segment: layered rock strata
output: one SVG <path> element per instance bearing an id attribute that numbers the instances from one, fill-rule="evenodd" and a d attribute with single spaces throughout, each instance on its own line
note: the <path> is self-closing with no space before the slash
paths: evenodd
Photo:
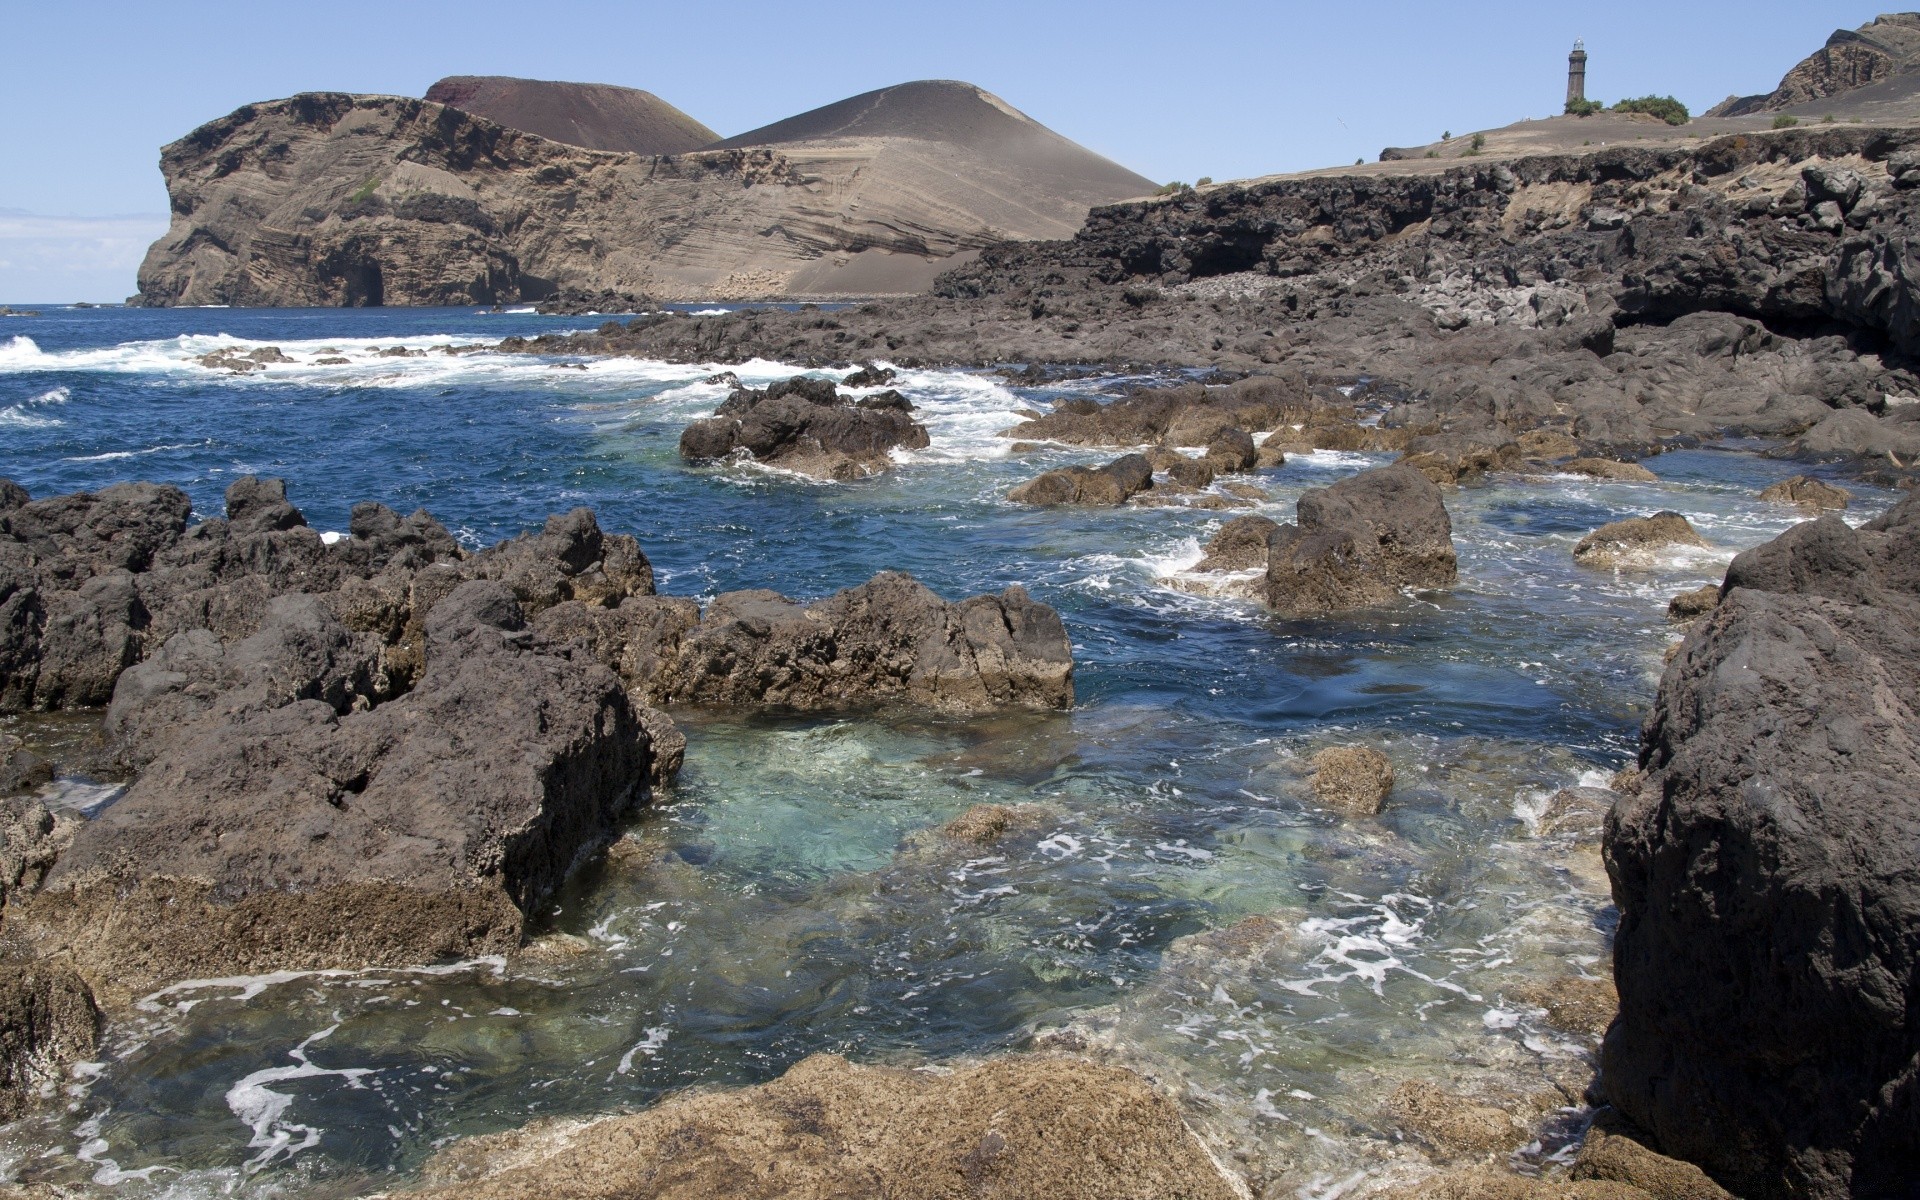
<path id="1" fill-rule="evenodd" d="M 1920 986 L 1920 902 L 1912 856 L 1920 824 L 1920 499 L 1909 499 L 1856 531 L 1834 515 L 1805 523 L 1733 560 L 1717 607 L 1695 625 L 1663 678 L 1643 742 L 1644 781 L 1609 816 L 1604 850 L 1621 919 L 1614 955 L 1621 1013 L 1605 1039 L 1602 1080 L 1612 1103 L 1668 1153 L 1699 1164 L 1735 1194 L 1750 1198 L 1897 1195 L 1910 1188 L 1920 1157 L 1915 1089 L 1920 1078 L 1920 1040 L 1912 1014 Z"/>

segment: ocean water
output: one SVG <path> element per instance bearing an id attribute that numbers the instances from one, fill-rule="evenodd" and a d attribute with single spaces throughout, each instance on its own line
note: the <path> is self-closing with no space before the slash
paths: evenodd
<path id="1" fill-rule="evenodd" d="M 647 1104 L 688 1086 L 752 1084 L 822 1050 L 870 1061 L 953 1061 L 1029 1045 L 1070 1044 L 1150 1072 L 1257 1194 L 1332 1198 L 1423 1169 L 1383 1109 L 1394 1087 L 1412 1077 L 1537 1097 L 1540 1111 L 1575 1107 L 1591 1041 L 1550 1030 L 1516 992 L 1556 977 L 1605 975 L 1613 915 L 1595 848 L 1537 833 L 1545 798 L 1628 764 L 1670 641 L 1664 605 L 1800 517 L 1753 497 L 1798 468 L 1725 447 L 1649 459 L 1657 484 L 1514 476 L 1449 493 L 1462 582 L 1376 611 L 1302 622 L 1168 585 L 1232 512 L 1024 510 L 1002 499 L 1016 481 L 1101 452 L 1012 452 L 997 432 L 1063 395 L 1111 395 L 1119 378 L 1019 389 L 988 373 L 908 370 L 898 380 L 933 439 L 884 479 L 830 486 L 747 466 L 689 469 L 674 453 L 680 428 L 725 397 L 706 377 L 726 368 L 753 384 L 794 373 L 778 363 L 575 362 L 435 350 L 594 324 L 593 319 L 430 311 L 49 310 L 0 324 L 0 470 L 39 496 L 137 479 L 178 484 L 206 517 L 238 474 L 281 475 L 315 528 L 342 531 L 355 501 L 427 508 L 476 548 L 580 504 L 643 544 L 664 591 L 697 597 L 757 586 L 809 599 L 902 568 L 952 598 L 1018 583 L 1063 613 L 1075 647 L 1079 704 L 1073 713 L 954 719 L 903 714 L 803 719 L 681 712 L 691 743 L 683 778 L 561 902 L 526 959 L 189 983 L 151 997 L 111 1026 L 100 1062 L 80 1066 L 55 1105 L 0 1132 L 0 1178 L 92 1182 L 131 1196 L 349 1194 L 399 1183 L 451 1137 Z M 1351 741 L 1385 749 L 1400 780 L 1380 818 L 1344 821 L 1314 806 L 1300 768 L 1317 748 Z M 1571 546 L 1600 523 L 1669 507 L 1686 514 L 1712 544 L 1620 573 L 1575 567 Z M 1285 521 L 1297 497 L 1386 458 L 1323 451 L 1249 478 L 1273 497 L 1256 510 Z M 993 848 L 955 847 L 930 831 L 982 801 L 1023 807 L 1023 829 Z M 1192 939 L 1254 916 L 1281 933 L 1256 965 Z M 239 377 L 198 365 L 201 354 L 270 345 L 297 361 Z M 1860 521 L 1892 498 L 1851 484 Z M 1537 1165 L 1560 1150 L 1549 1137 L 1518 1160 Z"/>

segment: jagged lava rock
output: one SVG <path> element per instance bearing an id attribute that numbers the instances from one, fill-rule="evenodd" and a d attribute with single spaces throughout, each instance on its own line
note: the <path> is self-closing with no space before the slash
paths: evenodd
<path id="1" fill-rule="evenodd" d="M 765 390 L 738 389 L 717 409 L 714 417 L 689 424 L 679 442 L 681 456 L 694 461 L 714 461 L 743 449 L 758 461 L 822 479 L 853 480 L 891 470 L 891 449 L 921 449 L 929 444 L 927 429 L 909 416 L 912 406 L 895 392 L 857 400 L 839 393 L 831 380 L 801 376 L 771 384 Z"/>
<path id="2" fill-rule="evenodd" d="M 202 716 L 182 704 L 176 729 L 123 799 L 77 830 L 73 845 L 9 925 L 21 929 L 40 955 L 66 954 L 98 994 L 124 995 L 167 980 L 288 969 L 402 964 L 507 950 L 581 857 L 608 842 L 622 816 L 645 797 L 649 747 L 618 677 L 584 655 L 528 632 L 514 595 L 498 582 L 472 581 L 459 586 L 426 615 L 426 668 L 414 689 L 399 700 L 343 715 L 324 700 L 299 698 L 312 686 L 284 688 L 279 705 L 216 703 Z"/>
<path id="3" fill-rule="evenodd" d="M 1313 616 L 1390 602 L 1403 587 L 1434 588 L 1451 585 L 1457 578 L 1457 561 L 1451 538 L 1451 523 L 1437 485 L 1412 466 L 1397 465 L 1363 471 L 1328 488 L 1308 490 L 1297 503 L 1297 523 L 1279 526 L 1270 536 L 1263 600 L 1270 607 L 1289 616 Z"/>
<path id="4" fill-rule="evenodd" d="M 1920 787 L 1920 497 L 1911 497 L 1857 531 L 1833 515 L 1807 522 L 1733 560 L 1719 607 L 1695 626 L 1664 677 L 1643 737 L 1641 786 L 1620 799 L 1608 821 L 1604 850 L 1621 921 L 1614 951 L 1621 1012 L 1603 1044 L 1602 1079 L 1610 1101 L 1670 1154 L 1699 1164 L 1730 1190 L 1751 1200 L 1903 1195 L 1920 1175 L 1920 1024 L 1912 1016 L 1920 985 Z"/>

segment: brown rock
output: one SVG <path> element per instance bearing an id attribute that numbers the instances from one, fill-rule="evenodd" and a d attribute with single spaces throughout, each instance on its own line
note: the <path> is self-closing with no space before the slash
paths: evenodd
<path id="1" fill-rule="evenodd" d="M 1659 478 L 1652 471 L 1638 464 L 1599 458 L 1578 458 L 1560 465 L 1557 469 L 1562 472 L 1602 479 L 1643 482 L 1655 482 Z"/>
<path id="2" fill-rule="evenodd" d="M 429 1161 L 417 1198 L 436 1200 L 608 1200 L 643 1196 L 651 1200 L 835 1200 L 873 1196 L 950 1200 L 994 1197 L 1057 1200 L 1229 1200 L 1236 1195 L 1169 1101 L 1132 1073 L 1064 1058 L 1017 1055 L 947 1074 L 851 1064 L 837 1056 L 816 1054 L 771 1083 L 745 1089 L 682 1095 L 641 1113 L 581 1122 L 552 1122 L 456 1143 Z"/>
<path id="3" fill-rule="evenodd" d="M 1152 487 L 1152 468 L 1145 456 L 1130 453 L 1099 468 L 1071 467 L 1048 472 L 1011 490 L 1008 495 L 1009 501 L 1039 506 L 1067 505 L 1097 507 L 1116 507 Z M 1181 462 L 1194 462 L 1183 457 Z"/>
<path id="4" fill-rule="evenodd" d="M 1770 502 L 1794 504 L 1807 509 L 1822 511 L 1846 510 L 1850 502 L 1850 495 L 1845 489 L 1805 475 L 1796 475 L 1773 485 L 1759 493 L 1759 499 Z"/>
<path id="5" fill-rule="evenodd" d="M 1670 511 L 1662 511 L 1650 517 L 1628 519 L 1608 524 L 1589 534 L 1578 543 L 1573 552 L 1574 560 L 1584 565 L 1602 567 L 1630 566 L 1643 561 L 1653 551 L 1669 545 L 1702 546 L 1707 545 L 1683 515 Z"/>
<path id="6" fill-rule="evenodd" d="M 1521 434 L 1517 440 L 1522 453 L 1530 459 L 1543 460 L 1556 460 L 1580 456 L 1581 446 L 1577 440 L 1560 431 L 1548 429 L 1537 429 Z"/>
<path id="7" fill-rule="evenodd" d="M 1236 518 L 1226 523 L 1205 548 L 1204 558 L 1192 569 L 1197 572 L 1223 572 L 1265 568 L 1268 560 L 1268 543 L 1274 532 L 1281 527 L 1275 522 L 1262 516 L 1251 515 Z"/>
<path id="8" fill-rule="evenodd" d="M 1446 1157 L 1486 1158 L 1509 1151 L 1527 1141 L 1529 1125 L 1503 1109 L 1450 1092 L 1424 1081 L 1409 1080 L 1396 1089 L 1388 1103 L 1389 1111 L 1402 1128 L 1425 1141 Z"/>
<path id="9" fill-rule="evenodd" d="M 1572 1179 L 1584 1181 L 1607 1181 L 1630 1185 L 1659 1200 L 1736 1200 L 1697 1166 L 1660 1155 L 1644 1143 L 1645 1135 L 1634 1129 L 1617 1111 L 1607 1106 L 1597 1111 L 1571 1172 Z"/>
<path id="10" fill-rule="evenodd" d="M 1395 774 L 1390 760 L 1383 754 L 1368 747 L 1349 746 L 1324 748 L 1310 760 L 1313 771 L 1311 786 L 1317 800 L 1322 804 L 1350 816 L 1371 816 L 1379 813 L 1394 784 Z"/>
<path id="11" fill-rule="evenodd" d="M 49 965 L 0 962 L 0 1121 L 12 1121 L 43 1091 L 65 1080 L 69 1064 L 90 1058 L 97 1045 L 99 1016 L 91 994 L 73 971 Z"/>
<path id="12" fill-rule="evenodd" d="M 1548 1024 L 1562 1032 L 1602 1036 L 1618 1010 L 1618 996 L 1611 979 L 1567 976 L 1546 983 L 1522 985 L 1509 994 L 1518 1002 L 1546 1010 Z"/>
<path id="13" fill-rule="evenodd" d="M 1328 488 L 1308 490 L 1297 503 L 1297 523 L 1279 527 L 1270 538 L 1264 601 L 1274 610 L 1290 616 L 1307 617 L 1392 602 L 1404 587 L 1445 587 L 1457 579 L 1457 562 L 1451 538 L 1451 523 L 1438 487 L 1409 466 L 1397 465 L 1360 472 Z"/>
<path id="14" fill-rule="evenodd" d="M 1677 595 L 1670 601 L 1667 612 L 1668 620 L 1675 623 L 1684 623 L 1710 612 L 1719 604 L 1720 588 L 1715 585 L 1704 585 L 1697 589 Z"/>
<path id="15" fill-rule="evenodd" d="M 1255 465 L 1256 469 L 1269 469 L 1284 466 L 1287 460 L 1287 445 L 1277 435 L 1262 443 L 1258 448 Z"/>

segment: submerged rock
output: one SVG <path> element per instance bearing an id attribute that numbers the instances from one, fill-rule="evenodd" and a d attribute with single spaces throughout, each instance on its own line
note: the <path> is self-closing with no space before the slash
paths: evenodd
<path id="1" fill-rule="evenodd" d="M 1644 1136 L 1611 1107 L 1603 1107 L 1595 1113 L 1569 1176 L 1576 1181 L 1610 1182 L 1637 1189 L 1656 1200 L 1736 1200 L 1695 1165 L 1661 1155 L 1644 1143 Z"/>
<path id="2" fill-rule="evenodd" d="M 1398 464 L 1359 473 L 1325 489 L 1308 490 L 1297 503 L 1297 523 L 1280 526 L 1269 538 L 1266 578 L 1260 596 L 1269 607 L 1289 616 L 1306 617 L 1386 603 L 1397 597 L 1402 587 L 1431 588 L 1448 586 L 1457 579 L 1457 562 L 1451 538 L 1451 523 L 1437 486 L 1414 468 Z"/>
<path id="3" fill-rule="evenodd" d="M 1759 493 L 1759 499 L 1770 502 L 1793 504 L 1816 510 L 1844 510 L 1849 506 L 1850 494 L 1844 489 L 1806 475 L 1797 475 L 1770 486 Z"/>
<path id="4" fill-rule="evenodd" d="M 1230 1200 L 1238 1194 L 1183 1123 L 1176 1105 L 1130 1072 L 1059 1057 L 1013 1056 L 946 1074 L 855 1064 L 824 1053 L 804 1060 L 774 1082 L 739 1090 L 683 1094 L 640 1113 L 580 1122 L 555 1122 L 454 1143 L 428 1162 L 421 1188 L 404 1194 L 424 1200 L 601 1200 L 644 1195 L 653 1200 L 837 1200 L 857 1196 L 910 1196 L 932 1200 L 969 1200 L 984 1196 L 1087 1200 Z"/>
<path id="5" fill-rule="evenodd" d="M 1631 518 L 1605 525 L 1582 538 L 1573 551 L 1574 560 L 1584 565 L 1608 568 L 1631 566 L 1645 563 L 1653 551 L 1668 546 L 1707 546 L 1682 513 L 1663 511 L 1649 517 Z"/>
<path id="6" fill-rule="evenodd" d="M 1388 1102 L 1389 1111 L 1401 1126 L 1431 1145 L 1445 1158 L 1491 1158 L 1516 1148 L 1528 1139 L 1530 1124 L 1503 1108 L 1462 1096 L 1420 1080 L 1408 1080 L 1395 1091 Z"/>
<path id="7" fill-rule="evenodd" d="M 680 456 L 693 461 L 716 461 L 742 450 L 755 460 L 817 478 L 846 481 L 874 475 L 892 469 L 891 449 L 922 449 L 929 444 L 927 429 L 907 415 L 912 406 L 894 392 L 857 401 L 838 392 L 832 380 L 800 376 L 769 385 L 765 390 L 736 389 L 712 416 L 689 425 L 680 438 Z"/>
<path id="8" fill-rule="evenodd" d="M 1920 1155 L 1920 1125 L 1912 1099 L 1920 1047 L 1911 998 L 1920 992 L 1920 886 L 1915 880 L 1913 848 L 1920 840 L 1920 497 L 1911 497 L 1857 531 L 1832 515 L 1802 524 L 1733 560 L 1720 606 L 1695 626 L 1664 677 L 1643 741 L 1644 782 L 1616 804 L 1606 835 L 1607 868 L 1622 916 L 1614 953 L 1621 1012 L 1604 1041 L 1602 1078 L 1609 1100 L 1665 1152 L 1700 1165 L 1729 1190 L 1750 1198 L 1895 1195 L 1910 1187 Z"/>
<path id="9" fill-rule="evenodd" d="M 1379 813 L 1394 784 L 1395 776 L 1391 761 L 1379 751 L 1360 746 L 1326 748 L 1313 756 L 1311 786 L 1316 799 L 1322 804 L 1350 816 L 1371 816 Z"/>

